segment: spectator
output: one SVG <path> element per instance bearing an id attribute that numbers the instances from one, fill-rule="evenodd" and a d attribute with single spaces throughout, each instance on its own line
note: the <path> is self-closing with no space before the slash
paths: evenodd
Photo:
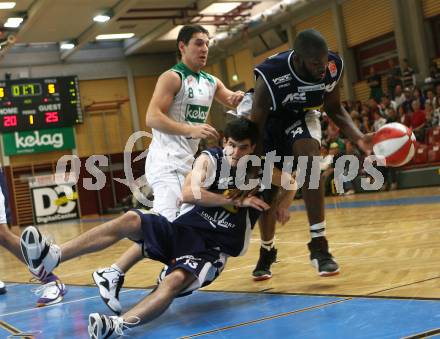
<path id="1" fill-rule="evenodd" d="M 440 84 L 437 84 L 435 87 L 435 95 L 433 99 L 433 106 L 434 110 L 439 109 L 440 107 Z"/>
<path id="2" fill-rule="evenodd" d="M 395 110 L 397 109 L 397 105 L 395 101 L 394 100 L 390 100 L 390 97 L 387 95 L 383 95 L 381 99 L 381 102 L 379 106 L 381 112 L 383 117 L 387 118 L 389 110 Z"/>
<path id="3" fill-rule="evenodd" d="M 386 124 L 386 119 L 380 115 L 379 111 L 375 111 L 374 114 L 373 131 L 375 132 L 379 130 L 379 128 Z"/>
<path id="4" fill-rule="evenodd" d="M 426 78 L 425 81 L 426 84 L 436 84 L 440 83 L 440 68 L 435 60 L 432 60 L 430 65 L 429 72 L 429 77 Z"/>
<path id="5" fill-rule="evenodd" d="M 333 121 L 329 120 L 329 123 L 327 129 L 327 138 L 326 142 L 329 144 L 333 143 L 337 143 L 340 149 L 344 151 L 345 145 L 345 141 L 341 138 L 339 128 L 335 125 Z"/>
<path id="6" fill-rule="evenodd" d="M 402 89 L 402 87 L 400 84 L 396 86 L 394 92 L 394 99 L 396 103 L 397 106 L 400 106 L 405 100 L 405 96 Z"/>
<path id="7" fill-rule="evenodd" d="M 352 110 L 350 113 L 350 115 L 353 121 L 360 118 L 359 112 L 355 111 L 357 110 Z"/>
<path id="8" fill-rule="evenodd" d="M 411 90 L 409 87 L 405 87 L 404 92 L 404 102 L 400 105 L 403 106 L 405 113 L 408 113 L 412 111 L 412 107 L 411 104 L 413 99 Z"/>
<path id="9" fill-rule="evenodd" d="M 414 100 L 419 100 L 421 109 L 425 109 L 425 98 L 422 93 L 419 87 L 414 87 L 412 94 L 413 101 Z"/>
<path id="10" fill-rule="evenodd" d="M 429 100 L 432 105 L 434 104 L 434 93 L 432 88 L 430 88 L 426 90 L 425 98 L 427 102 Z"/>
<path id="11" fill-rule="evenodd" d="M 328 155 L 326 157 L 326 163 L 320 168 L 325 168 L 321 174 L 321 181 L 324 185 L 326 195 L 330 194 L 334 194 L 333 187 L 332 182 L 331 184 L 331 179 L 334 173 L 334 169 L 336 161 L 342 154 L 340 151 L 339 144 L 336 142 L 332 142 L 329 147 Z"/>
<path id="12" fill-rule="evenodd" d="M 421 142 L 424 142 L 424 130 L 426 122 L 426 116 L 424 110 L 422 110 L 420 104 L 419 100 L 414 100 L 412 103 L 412 107 L 413 111 L 411 115 L 411 123 L 410 127 L 411 127 L 417 140 Z"/>
<path id="13" fill-rule="evenodd" d="M 334 156 L 329 154 L 329 150 L 327 144 L 323 142 L 321 145 L 320 152 L 321 156 L 320 163 L 320 168 L 321 172 L 323 172 L 329 168 L 331 164 Z"/>
<path id="14" fill-rule="evenodd" d="M 410 67 L 407 59 L 403 59 L 402 62 L 401 72 L 402 78 L 401 77 L 402 83 L 403 88 L 407 87 L 411 88 L 415 86 L 416 83 L 414 70 Z"/>
<path id="15" fill-rule="evenodd" d="M 389 95 L 391 99 L 394 99 L 394 95 L 396 86 L 402 84 L 401 79 L 401 73 L 400 68 L 396 65 L 395 64 L 394 59 L 389 59 L 388 62 L 388 71 L 386 75 L 387 88 L 388 92 L 387 94 Z"/>
<path id="16" fill-rule="evenodd" d="M 433 114 L 432 112 L 433 119 L 432 117 L 433 122 L 433 126 L 440 126 L 440 107 L 436 108 L 433 107 Z"/>
<path id="17" fill-rule="evenodd" d="M 402 105 L 398 107 L 398 117 L 401 123 L 409 127 L 411 126 L 411 111 L 407 112 L 405 110 L 404 106 Z"/>
<path id="18" fill-rule="evenodd" d="M 362 119 L 361 130 L 364 134 L 371 133 L 372 131 L 369 120 L 368 116 L 364 115 L 363 114 Z"/>
<path id="19" fill-rule="evenodd" d="M 359 159 L 361 162 L 363 159 L 362 153 L 359 149 L 353 142 L 347 139 L 345 142 L 345 154 L 349 155 L 353 155 Z"/>
<path id="20" fill-rule="evenodd" d="M 360 112 L 361 116 L 362 117 L 366 115 L 366 117 L 367 115 L 369 119 L 371 114 L 370 110 L 370 106 L 366 103 L 364 103 L 366 102 L 362 103 L 362 107 Z"/>
<path id="21" fill-rule="evenodd" d="M 425 115 L 426 119 L 425 130 L 425 134 L 426 136 L 426 131 L 433 127 L 438 125 L 437 117 L 434 116 L 433 106 L 429 100 L 428 99 L 425 103 Z"/>
<path id="22" fill-rule="evenodd" d="M 374 67 L 372 66 L 371 66 L 369 71 L 370 73 L 367 79 L 368 86 L 370 87 L 370 98 L 374 99 L 378 104 L 383 93 L 381 85 L 381 79 L 380 75 L 377 74 Z"/>
<path id="23" fill-rule="evenodd" d="M 399 120 L 398 114 L 397 111 L 398 110 L 390 109 L 387 111 L 386 122 L 387 123 L 398 122 Z"/>

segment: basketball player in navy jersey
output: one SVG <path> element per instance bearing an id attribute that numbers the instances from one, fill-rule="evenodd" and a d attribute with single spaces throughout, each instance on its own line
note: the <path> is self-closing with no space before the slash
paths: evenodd
<path id="1" fill-rule="evenodd" d="M 126 237 L 141 244 L 144 256 L 159 261 L 167 265 L 167 270 L 157 288 L 138 304 L 121 316 L 109 316 L 93 313 L 89 315 L 89 334 L 91 338 L 108 338 L 114 335 L 122 335 L 123 326 L 134 326 L 150 321 L 164 312 L 176 296 L 189 294 L 193 291 L 209 284 L 221 273 L 228 256 L 239 256 L 245 253 L 249 243 L 251 231 L 261 212 L 270 208 L 261 198 L 255 195 L 235 200 L 228 198 L 228 191 L 235 189 L 236 168 L 239 160 L 253 152 L 258 136 L 257 125 L 249 120 L 242 118 L 231 122 L 225 128 L 224 149 L 214 148 L 204 151 L 196 161 L 192 170 L 185 180 L 182 195 L 183 205 L 179 216 L 172 223 L 164 217 L 151 211 L 133 210 L 114 220 L 93 228 L 74 239 L 60 246 L 49 243 L 33 225 L 25 229 L 21 237 L 22 246 L 26 249 L 23 256 L 30 267 L 35 260 L 40 261 L 48 272 L 55 268 L 61 261 L 65 261 L 77 256 L 101 250 Z M 285 190 L 280 204 L 286 206 L 284 200 L 291 203 L 293 191 Z M 213 182 L 205 188 L 204 182 Z M 229 171 L 224 171 L 225 163 Z"/>
<path id="2" fill-rule="evenodd" d="M 260 134 L 264 136 L 263 141 L 257 144 L 257 154 L 275 151 L 278 156 L 308 156 L 307 170 L 302 192 L 309 220 L 311 240 L 308 244 L 311 262 L 321 276 L 338 275 L 339 267 L 330 253 L 325 235 L 326 227 L 324 212 L 324 192 L 320 183 L 318 189 L 309 188 L 313 156 L 319 156 L 321 139 L 320 112 L 318 111 L 321 107 L 340 129 L 343 135 L 355 143 L 362 150 L 367 153 L 371 152 L 371 136 L 361 133 L 340 103 L 339 81 L 343 70 L 343 61 L 338 55 L 328 50 L 326 41 L 318 31 L 309 29 L 299 33 L 294 42 L 294 48 L 270 57 L 255 68 L 256 84 L 251 113 L 251 119 L 258 124 Z M 276 206 L 272 204 L 271 209 L 263 213 L 260 224 L 262 245 L 259 260 L 253 274 L 255 280 L 263 280 L 271 277 L 270 266 L 276 259 L 276 250 L 274 246 L 275 223 L 274 210 Z"/>

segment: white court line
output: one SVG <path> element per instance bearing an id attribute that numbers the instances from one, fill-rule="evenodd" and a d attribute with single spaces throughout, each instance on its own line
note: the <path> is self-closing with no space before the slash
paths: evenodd
<path id="1" fill-rule="evenodd" d="M 53 307 L 61 306 L 64 305 L 78 302 L 93 299 L 100 297 L 101 296 L 94 296 L 92 297 L 82 298 L 80 299 L 68 301 L 46 306 L 44 307 L 37 307 L 29 309 L 26 309 L 14 312 L 0 314 L 0 317 L 12 315 L 29 312 L 30 311 L 34 311 L 38 310 L 40 311 Z M 134 291 L 138 291 L 141 289 L 130 289 L 126 290 L 120 291 L 120 293 L 125 293 Z"/>
<path id="2" fill-rule="evenodd" d="M 5 282 L 6 287 L 9 288 L 19 286 L 23 284 L 19 283 L 7 283 Z"/>

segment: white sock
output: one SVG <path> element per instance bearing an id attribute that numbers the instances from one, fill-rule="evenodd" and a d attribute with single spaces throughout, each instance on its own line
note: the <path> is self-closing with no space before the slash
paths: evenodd
<path id="1" fill-rule="evenodd" d="M 116 265 L 118 264 L 112 264 L 111 267 L 112 268 L 116 270 L 120 275 L 124 275 L 125 273 L 119 268 L 120 267 Z"/>
<path id="2" fill-rule="evenodd" d="M 274 238 L 271 238 L 273 239 L 267 241 L 261 240 L 261 247 L 269 251 L 274 247 Z"/>
<path id="3" fill-rule="evenodd" d="M 319 223 L 315 224 L 314 224 L 310 226 L 310 230 L 311 238 L 324 237 L 326 233 L 326 222 L 325 220 Z"/>

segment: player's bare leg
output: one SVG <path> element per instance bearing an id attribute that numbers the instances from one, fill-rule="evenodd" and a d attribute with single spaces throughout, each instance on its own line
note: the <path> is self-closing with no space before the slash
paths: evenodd
<path id="1" fill-rule="evenodd" d="M 320 156 L 319 143 L 313 139 L 298 139 L 293 146 L 293 153 L 296 157 L 301 156 L 309 156 L 304 183 L 302 187 L 302 192 L 310 226 L 311 241 L 307 244 L 310 251 L 310 257 L 312 265 L 318 270 L 319 275 L 324 276 L 331 276 L 339 273 L 339 267 L 329 252 L 328 243 L 325 236 L 326 226 L 324 210 L 324 188 L 319 175 L 317 177 L 319 181 L 318 188 L 313 188 L 313 182 L 311 187 L 311 179 L 314 175 L 312 167 L 313 156 Z"/>

